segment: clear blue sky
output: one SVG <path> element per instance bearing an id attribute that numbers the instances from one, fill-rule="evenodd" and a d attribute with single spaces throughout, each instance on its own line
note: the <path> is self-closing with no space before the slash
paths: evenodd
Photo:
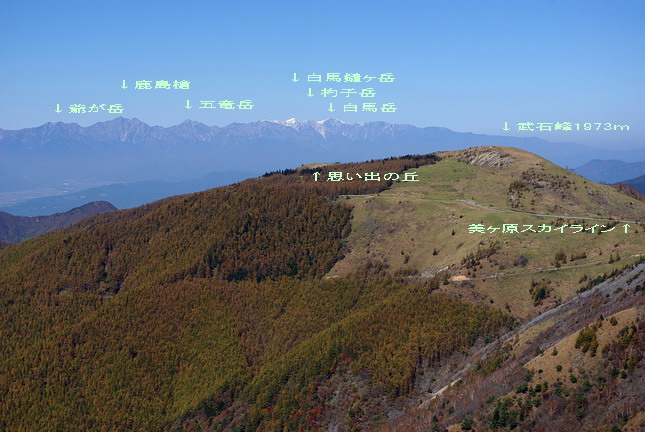
<path id="1" fill-rule="evenodd" d="M 107 113 L 68 114 L 70 104 L 123 104 L 125 117 L 136 117 L 152 125 L 169 126 L 190 119 L 221 126 L 234 122 L 296 118 L 316 120 L 332 117 L 351 122 L 378 120 L 422 126 L 441 126 L 460 131 L 505 135 L 502 122 L 607 122 L 630 125 L 630 132 L 508 132 L 520 136 L 538 136 L 553 141 L 571 141 L 614 148 L 644 147 L 645 89 L 645 1 L 540 0 L 406 1 L 119 1 L 50 1 L 6 0 L 0 1 L 0 129 L 16 129 L 36 126 L 49 121 L 76 122 L 84 126 L 118 116 Z M 290 81 L 295 71 L 301 78 L 310 73 L 360 73 L 364 75 L 395 74 L 395 83 L 351 84 L 356 88 L 373 87 L 377 94 L 374 103 L 394 102 L 399 109 L 394 113 L 342 113 L 343 103 L 366 101 L 358 97 L 334 99 L 337 111 L 329 113 L 329 99 L 307 97 L 308 83 Z M 136 80 L 189 80 L 190 90 L 133 90 Z M 253 100 L 254 110 L 197 109 L 200 100 Z M 314 92 L 325 86 L 347 89 L 348 83 L 314 83 Z M 192 100 L 193 110 L 184 109 L 186 99 Z M 131 88 L 124 90 L 119 87 L 124 79 Z M 58 102 L 64 110 L 60 115 L 54 111 Z"/>

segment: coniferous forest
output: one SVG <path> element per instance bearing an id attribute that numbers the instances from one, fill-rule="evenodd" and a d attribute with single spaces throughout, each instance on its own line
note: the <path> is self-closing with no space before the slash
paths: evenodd
<path id="1" fill-rule="evenodd" d="M 390 185 L 382 181 L 312 182 L 310 169 L 269 173 L 259 178 L 195 194 L 172 197 L 142 207 L 96 215 L 77 224 L 0 250 L 0 430 L 181 430 L 194 423 L 202 430 L 276 430 L 317 429 L 327 401 L 318 390 L 341 364 L 348 365 L 354 373 L 366 373 L 387 398 L 405 395 L 413 385 L 415 370 L 422 358 L 437 363 L 454 351 L 512 324 L 509 317 L 497 311 L 433 294 L 433 285 L 410 285 L 396 279 L 357 272 L 355 278 L 321 278 L 343 255 L 343 241 L 350 232 L 351 210 L 336 198 L 342 194 L 378 193 Z M 436 155 L 425 155 L 323 167 L 317 171 L 396 172 L 437 161 Z"/>

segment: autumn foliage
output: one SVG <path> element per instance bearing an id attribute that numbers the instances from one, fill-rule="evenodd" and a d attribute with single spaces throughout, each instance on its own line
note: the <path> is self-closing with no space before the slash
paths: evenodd
<path id="1" fill-rule="evenodd" d="M 314 182 L 309 171 L 296 169 L 194 194 L 173 197 L 141 207 L 98 215 L 73 226 L 2 249 L 0 255 L 0 430 L 175 430 L 198 424 L 205 430 L 244 430 L 292 428 L 304 424 L 316 429 L 325 402 L 312 393 L 316 383 L 329 377 L 339 362 L 351 362 L 353 372 L 367 371 L 374 383 L 390 396 L 405 394 L 413 384 L 415 368 L 422 356 L 433 363 L 510 323 L 503 313 L 446 298 L 388 278 L 321 279 L 343 255 L 343 242 L 350 230 L 351 209 L 334 198 L 341 194 L 377 193 L 389 186 L 384 182 Z M 396 172 L 438 160 L 433 154 L 322 168 L 328 170 Z"/>

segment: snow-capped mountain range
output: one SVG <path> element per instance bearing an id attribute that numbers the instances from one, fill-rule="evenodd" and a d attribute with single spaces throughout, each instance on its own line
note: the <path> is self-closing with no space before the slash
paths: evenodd
<path id="1" fill-rule="evenodd" d="M 362 160 L 399 155 L 490 145 L 513 146 L 538 154 L 563 166 L 578 166 L 594 158 L 608 159 L 608 152 L 572 143 L 552 143 L 536 138 L 521 138 L 456 132 L 442 127 L 417 127 L 412 125 L 381 122 L 348 123 L 331 118 L 318 121 L 290 119 L 284 121 L 264 120 L 247 123 L 233 123 L 223 127 L 213 126 L 190 120 L 171 127 L 151 126 L 137 119 L 117 118 L 85 127 L 75 123 L 49 122 L 37 127 L 17 130 L 0 130 L 0 192 L 26 181 L 40 185 L 71 178 L 90 178 L 114 181 L 163 180 L 184 180 L 223 170 L 268 171 L 314 162 Z M 626 160 L 645 160 L 645 149 L 639 154 L 610 154 L 612 158 Z"/>

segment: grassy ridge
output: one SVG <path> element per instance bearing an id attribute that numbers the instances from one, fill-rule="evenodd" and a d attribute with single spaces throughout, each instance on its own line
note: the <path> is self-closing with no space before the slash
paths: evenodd
<path id="1" fill-rule="evenodd" d="M 599 230 L 607 229 L 613 222 L 585 220 L 581 217 L 602 217 L 607 219 L 640 220 L 645 216 L 645 203 L 608 186 L 593 183 L 528 152 L 504 147 L 494 147 L 441 153 L 442 161 L 410 170 L 418 173 L 419 183 L 397 183 L 377 196 L 353 197 L 345 202 L 353 207 L 352 229 L 348 238 L 349 252 L 329 271 L 328 276 L 345 276 L 370 263 L 381 263 L 391 274 L 401 271 L 426 277 L 441 270 L 460 279 L 441 289 L 480 302 L 491 302 L 501 308 L 508 304 L 514 315 L 524 318 L 571 296 L 584 284 L 584 276 L 590 279 L 635 261 L 645 248 L 645 226 L 631 223 L 626 234 L 624 224 L 619 224 L 611 231 L 598 235 Z M 471 233 L 468 228 L 473 224 L 500 228 L 505 224 L 517 224 L 520 230 L 530 226 L 537 232 L 543 224 L 548 226 L 552 232 L 505 233 L 489 230 L 484 233 Z M 534 306 L 529 292 L 531 280 L 549 279 L 552 290 L 549 297 L 542 305 Z M 468 268 L 462 263 L 465 257 L 495 243 L 499 246 L 493 255 L 480 261 L 476 267 Z M 588 231 L 576 233 L 568 227 L 563 234 L 553 229 L 566 224 L 584 226 Z M 547 217 L 537 214 L 571 215 L 580 217 L 576 219 Z M 560 251 L 567 256 L 567 262 L 555 263 L 555 255 Z M 520 196 L 511 186 L 516 182 L 525 182 Z M 529 260 L 522 266 L 515 265 L 520 256 Z M 469 200 L 487 208 L 483 208 L 457 200 Z M 585 253 L 587 257 L 570 260 Z M 597 225 L 593 234 L 588 230 Z"/>

